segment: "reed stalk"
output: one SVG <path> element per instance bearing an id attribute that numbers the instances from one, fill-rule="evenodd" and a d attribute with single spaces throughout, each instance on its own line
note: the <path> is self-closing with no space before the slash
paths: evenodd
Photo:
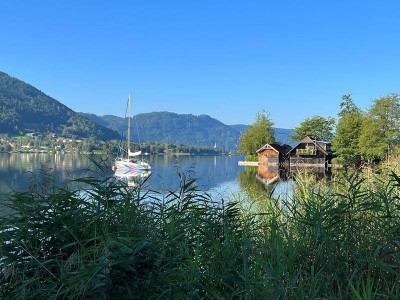
<path id="1" fill-rule="evenodd" d="M 287 199 L 275 197 L 270 190 L 258 198 L 239 195 L 226 199 L 214 199 L 197 188 L 195 179 L 184 173 L 180 173 L 180 188 L 165 194 L 147 191 L 140 185 L 134 188 L 110 178 L 87 177 L 73 180 L 80 185 L 76 189 L 69 183 L 62 187 L 55 187 L 46 175 L 44 181 L 26 192 L 2 196 L 0 205 L 6 208 L 7 213 L 0 218 L 0 299 L 332 299 L 400 299 L 400 202 L 399 198 L 400 176 L 388 171 L 384 176 L 368 176 L 354 171 L 339 175 L 329 184 L 315 184 L 315 180 L 305 175 L 298 179 L 293 196 Z"/>

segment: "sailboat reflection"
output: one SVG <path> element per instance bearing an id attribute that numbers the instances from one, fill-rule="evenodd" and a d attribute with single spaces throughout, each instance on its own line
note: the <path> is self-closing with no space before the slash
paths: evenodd
<path id="1" fill-rule="evenodd" d="M 151 170 L 144 170 L 133 168 L 119 168 L 115 171 L 114 175 L 116 178 L 124 182 L 129 186 L 137 186 L 141 184 L 145 178 L 146 178 L 151 174 Z"/>

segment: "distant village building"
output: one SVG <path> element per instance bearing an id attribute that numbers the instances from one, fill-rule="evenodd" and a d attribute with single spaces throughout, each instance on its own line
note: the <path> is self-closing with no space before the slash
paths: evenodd
<path id="1" fill-rule="evenodd" d="M 42 137 L 42 134 L 40 133 L 34 132 L 32 133 L 27 133 L 26 136 L 33 137 L 37 139 L 37 138 Z"/>
<path id="2" fill-rule="evenodd" d="M 322 141 L 318 141 L 310 136 L 306 136 L 298 145 L 288 152 L 288 154 L 290 161 L 290 167 L 309 167 L 307 166 L 316 167 L 320 167 L 327 168 L 332 158 L 331 143 Z"/>
<path id="3" fill-rule="evenodd" d="M 286 159 L 286 156 L 290 149 L 290 146 L 286 145 L 272 144 L 265 144 L 264 146 L 257 150 L 258 159 L 259 165 L 281 166 L 285 163 Z"/>

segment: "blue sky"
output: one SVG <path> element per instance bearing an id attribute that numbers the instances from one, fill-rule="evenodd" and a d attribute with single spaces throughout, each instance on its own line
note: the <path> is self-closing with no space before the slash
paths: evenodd
<path id="1" fill-rule="evenodd" d="M 400 71 L 400 1 L 237 1 L 233 0 L 171 1 L 15 1 L 1 1 L 0 8 L 0 70 L 33 85 L 76 111 L 123 116 L 127 94 L 132 93 L 134 98 L 133 113 L 168 111 L 180 113 L 207 114 L 227 124 L 250 124 L 254 122 L 256 113 L 264 109 L 270 112 L 270 117 L 277 127 L 292 128 L 308 117 L 317 115 L 337 117 L 342 94 L 351 93 L 356 104 L 366 110 L 371 104 L 371 100 L 392 92 L 399 93 Z"/>

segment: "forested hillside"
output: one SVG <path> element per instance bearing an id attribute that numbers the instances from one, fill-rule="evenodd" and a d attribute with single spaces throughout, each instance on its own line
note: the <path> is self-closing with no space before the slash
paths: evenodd
<path id="1" fill-rule="evenodd" d="M 28 132 L 39 132 L 43 134 L 54 133 L 67 137 L 93 137 L 101 139 L 114 139 L 120 137 L 117 133 L 94 122 L 80 115 L 58 101 L 48 96 L 36 88 L 18 79 L 12 77 L 0 71 L 0 133 L 12 134 L 24 134 Z"/>
<path id="2" fill-rule="evenodd" d="M 93 114 L 77 113 L 58 101 L 50 97 L 31 85 L 10 76 L 0 71 L 0 134 L 21 135 L 31 132 L 39 132 L 43 134 L 53 133 L 66 137 L 74 137 L 81 138 L 92 137 L 105 140 L 120 138 L 123 133 L 126 137 L 127 121 L 123 118 L 110 115 L 98 116 Z M 162 142 L 213 147 L 215 144 L 219 150 L 235 150 L 241 133 L 247 129 L 247 125 L 227 125 L 207 115 L 180 114 L 168 112 L 154 112 L 135 115 L 133 119 L 132 130 L 132 142 Z M 291 130 L 275 128 L 277 139 L 286 143 Z"/>
<path id="3" fill-rule="evenodd" d="M 153 142 L 160 142 L 179 143 L 191 145 L 199 145 L 213 147 L 215 144 L 219 149 L 228 150 L 236 150 L 239 137 L 241 133 L 247 129 L 248 125 L 226 125 L 219 121 L 207 115 L 180 114 L 169 112 L 153 112 L 151 113 L 145 113 L 134 116 L 132 127 L 132 140 L 136 142 Z M 126 135 L 127 127 L 127 121 L 123 118 L 109 115 L 101 116 L 90 114 L 82 114 L 86 117 L 120 133 Z M 275 133 L 278 140 L 287 143 L 291 130 L 285 129 L 275 128 Z"/>
<path id="4" fill-rule="evenodd" d="M 214 146 L 216 144 L 219 149 L 230 150 L 236 149 L 237 142 L 240 135 L 239 131 L 214 119 L 207 115 L 201 115 L 197 116 L 190 114 L 180 114 L 168 112 L 153 112 L 151 113 L 145 113 L 134 116 L 132 126 L 132 140 L 136 142 L 147 142 L 152 141 L 157 142 L 180 143 L 190 145 Z M 108 115 L 101 117 L 91 114 L 83 114 L 84 116 L 93 120 L 109 128 L 116 130 L 120 133 L 126 135 L 127 127 L 127 121 L 123 118 Z"/>

